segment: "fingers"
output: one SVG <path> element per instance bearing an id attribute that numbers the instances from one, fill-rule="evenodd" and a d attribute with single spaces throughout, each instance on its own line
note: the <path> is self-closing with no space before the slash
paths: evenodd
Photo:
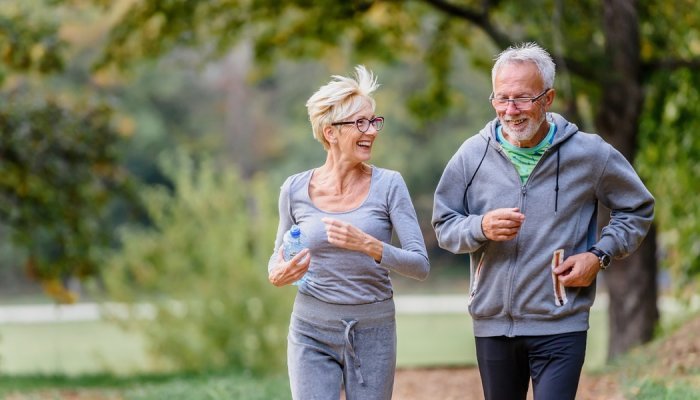
<path id="1" fill-rule="evenodd" d="M 353 227 L 354 226 L 350 224 L 333 218 L 326 217 L 322 218 L 322 222 L 324 222 L 326 231 L 328 233 L 332 233 L 336 236 L 346 236 L 350 234 Z"/>
<path id="2" fill-rule="evenodd" d="M 556 267 L 553 271 L 556 274 L 560 276 L 560 279 L 563 279 L 564 276 L 570 275 L 575 264 L 574 259 L 570 257 Z"/>
<path id="3" fill-rule="evenodd" d="M 278 266 L 271 271 L 270 272 L 268 278 L 271 283 L 277 287 L 288 285 L 300 279 L 307 271 L 310 265 L 311 258 L 309 249 L 304 249 L 288 261 L 284 261 L 281 250 L 279 253 Z"/>
<path id="4" fill-rule="evenodd" d="M 349 223 L 332 218 L 324 217 L 326 218 L 322 218 L 322 222 L 324 222 L 328 240 L 330 243 L 336 246 L 350 249 L 354 249 L 361 245 L 365 238 L 364 232 L 350 224 Z"/>
<path id="5" fill-rule="evenodd" d="M 561 283 L 568 287 L 586 287 L 591 285 L 595 279 L 599 270 L 599 266 L 598 259 L 590 253 L 581 253 L 569 257 L 561 264 L 554 269 L 554 273 L 558 275 Z"/>
<path id="6" fill-rule="evenodd" d="M 519 208 L 502 208 L 490 211 L 483 216 L 482 223 L 482 230 L 488 239 L 496 241 L 512 240 L 517 234 L 525 218 L 524 214 L 520 213 Z"/>
<path id="7" fill-rule="evenodd" d="M 290 260 L 290 264 L 293 265 L 299 266 L 306 267 L 310 264 L 310 257 L 306 256 L 309 255 L 310 251 L 308 248 L 306 248 L 302 250 L 291 259 Z"/>

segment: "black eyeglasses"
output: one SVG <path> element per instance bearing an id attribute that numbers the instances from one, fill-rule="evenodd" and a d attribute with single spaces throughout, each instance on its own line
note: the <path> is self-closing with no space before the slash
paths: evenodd
<path id="1" fill-rule="evenodd" d="M 540 94 L 534 97 L 525 97 L 509 99 L 509 98 L 494 97 L 493 93 L 488 97 L 493 107 L 498 111 L 505 111 L 508 107 L 509 103 L 513 103 L 516 108 L 521 111 L 527 111 L 531 109 L 535 102 L 542 98 L 550 89 L 546 89 Z"/>
<path id="2" fill-rule="evenodd" d="M 343 125 L 355 125 L 360 132 L 364 133 L 369 130 L 370 126 L 374 127 L 376 131 L 380 131 L 383 127 L 384 123 L 384 117 L 378 116 L 370 120 L 366 118 L 361 118 L 355 121 L 341 122 L 337 122 L 331 123 L 332 126 Z"/>

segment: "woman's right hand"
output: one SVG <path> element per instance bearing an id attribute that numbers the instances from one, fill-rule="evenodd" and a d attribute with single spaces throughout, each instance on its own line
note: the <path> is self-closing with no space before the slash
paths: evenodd
<path id="1" fill-rule="evenodd" d="M 308 248 L 301 251 L 288 261 L 284 261 L 283 254 L 283 249 L 281 245 L 278 253 L 277 266 L 270 271 L 268 278 L 271 283 L 275 286 L 280 287 L 293 283 L 302 278 L 302 277 L 307 271 L 309 267 L 311 259 Z"/>

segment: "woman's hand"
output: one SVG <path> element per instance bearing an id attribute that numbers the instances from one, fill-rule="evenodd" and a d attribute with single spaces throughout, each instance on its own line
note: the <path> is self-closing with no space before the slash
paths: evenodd
<path id="1" fill-rule="evenodd" d="M 335 219 L 326 217 L 321 219 L 324 223 L 328 238 L 328 242 L 338 247 L 361 252 L 368 255 L 373 258 L 376 262 L 380 262 L 383 254 L 383 243 L 375 238 L 349 223 Z"/>
<path id="2" fill-rule="evenodd" d="M 309 253 L 309 249 L 304 249 L 301 251 L 288 261 L 284 261 L 283 254 L 283 248 L 281 245 L 280 247 L 277 260 L 277 266 L 270 271 L 268 278 L 273 285 L 279 287 L 291 284 L 302 278 L 309 268 L 311 257 Z"/>

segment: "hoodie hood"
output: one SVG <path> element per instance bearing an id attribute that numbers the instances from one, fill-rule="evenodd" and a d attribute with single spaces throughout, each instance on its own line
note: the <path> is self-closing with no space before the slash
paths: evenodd
<path id="1" fill-rule="evenodd" d="M 580 131 L 577 125 L 566 120 L 560 115 L 556 113 L 546 113 L 546 121 L 554 123 L 556 127 L 556 133 L 549 151 L 556 151 L 556 173 L 554 185 L 554 213 L 558 213 L 559 203 L 559 183 L 561 160 L 559 149 L 559 145 L 567 140 Z M 477 172 L 480 169 L 487 152 L 490 146 L 500 152 L 502 151 L 502 147 L 496 139 L 497 135 L 496 131 L 497 127 L 501 124 L 499 119 L 495 118 L 486 125 L 479 133 L 487 142 L 481 161 L 472 175 L 465 190 L 464 201 L 465 212 L 469 213 L 467 192 L 472 184 Z"/>

